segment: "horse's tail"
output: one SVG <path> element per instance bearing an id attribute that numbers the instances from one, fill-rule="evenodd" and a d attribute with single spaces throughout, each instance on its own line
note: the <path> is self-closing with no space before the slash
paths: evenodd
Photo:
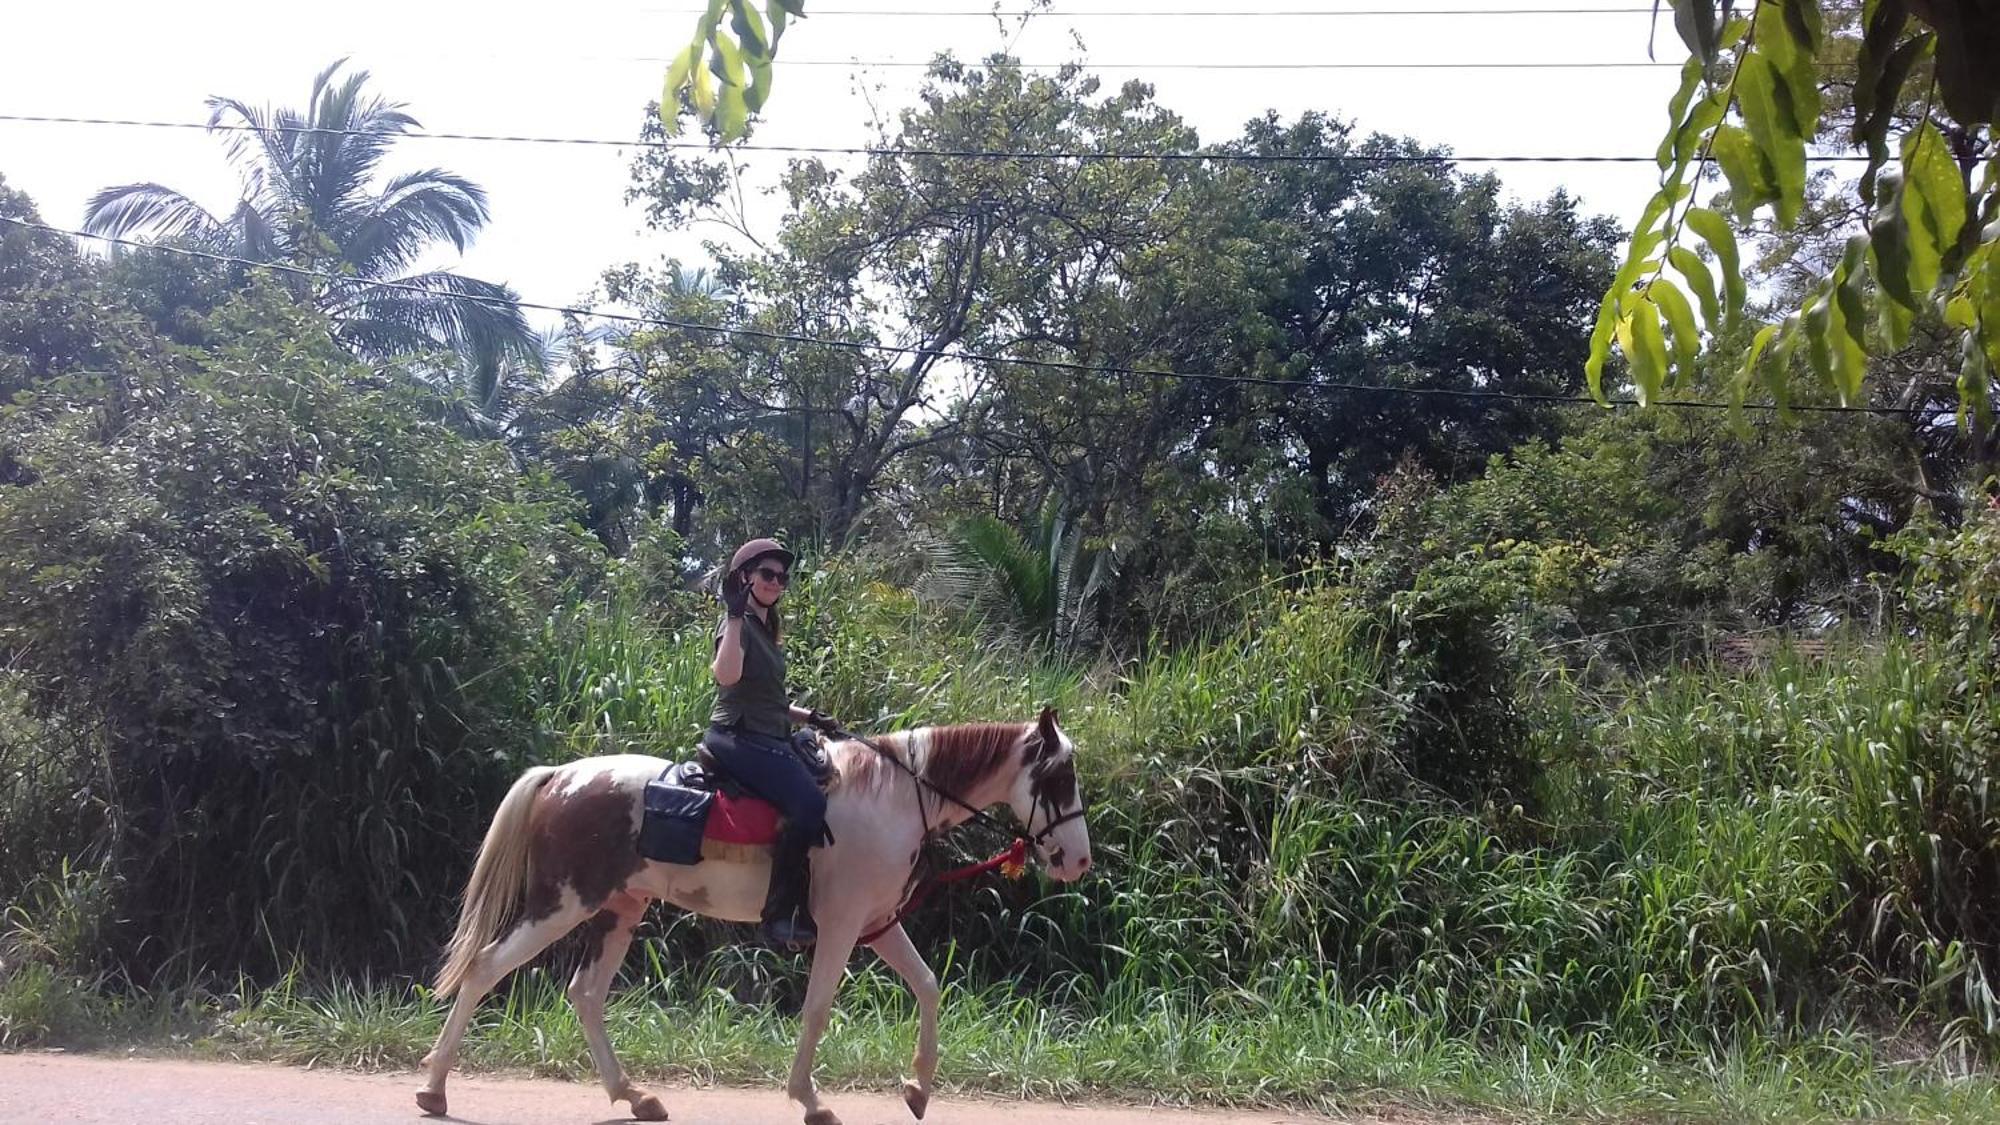
<path id="1" fill-rule="evenodd" d="M 442 998 L 449 998 L 463 983 L 477 954 L 503 933 L 515 913 L 526 881 L 529 839 L 527 820 L 534 798 L 556 771 L 556 767 L 539 766 L 528 769 L 517 779 L 497 809 L 479 851 L 466 890 L 456 931 L 447 946 L 446 961 L 435 982 L 435 992 Z"/>

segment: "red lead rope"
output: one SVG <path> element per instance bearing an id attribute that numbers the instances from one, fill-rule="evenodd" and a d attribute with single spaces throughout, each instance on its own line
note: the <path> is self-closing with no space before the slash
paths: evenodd
<path id="1" fill-rule="evenodd" d="M 1017 836 L 1006 849 L 985 861 L 957 868 L 923 880 L 887 922 L 859 939 L 859 944 L 868 945 L 899 924 L 923 901 L 934 887 L 971 878 L 997 869 L 1009 879 L 1017 879 L 1024 873 L 1028 854 L 1029 842 L 1026 838 Z"/>

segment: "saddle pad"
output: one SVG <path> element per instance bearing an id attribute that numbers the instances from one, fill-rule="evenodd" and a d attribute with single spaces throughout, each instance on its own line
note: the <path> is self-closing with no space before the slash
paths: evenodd
<path id="1" fill-rule="evenodd" d="M 780 817 L 775 807 L 764 800 L 747 796 L 737 797 L 718 790 L 708 815 L 704 836 L 710 840 L 726 843 L 754 845 L 771 845 L 777 840 Z"/>

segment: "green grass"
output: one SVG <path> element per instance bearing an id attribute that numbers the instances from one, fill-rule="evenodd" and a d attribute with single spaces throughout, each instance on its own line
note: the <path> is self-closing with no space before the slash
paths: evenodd
<path id="1" fill-rule="evenodd" d="M 1086 1015 L 993 985 L 981 990 L 949 987 L 944 1005 L 940 1083 L 945 1091 L 1044 1099 L 1086 1098 L 1344 1110 L 1472 1111 L 1522 1119 L 1727 1121 L 2000 1120 L 2000 1088 L 1947 1055 L 1886 1052 L 1880 1040 L 1856 1031 L 1831 1031 L 1785 1040 L 1754 1036 L 1719 1045 L 1692 1039 L 1640 1048 L 1518 1024 L 1493 1026 L 1474 1036 L 1407 999 L 1381 993 L 1353 1003 L 1311 990 L 1285 995 L 1118 992 Z M 82 1044 L 372 1070 L 412 1069 L 435 1038 L 444 1009 L 402 987 L 306 986 L 292 982 L 224 997 L 189 992 L 116 1002 L 91 989 L 78 993 L 91 1034 Z M 616 994 L 606 1020 L 624 1063 L 642 1079 L 780 1088 L 792 1053 L 796 1021 L 713 988 L 644 981 Z M 555 977 L 533 969 L 483 1007 L 464 1048 L 463 1066 L 591 1082 L 587 1049 Z M 819 1058 L 818 1079 L 829 1088 L 889 1089 L 903 1076 L 914 1041 L 915 1011 L 898 983 L 863 959 L 845 987 Z M 0 988 L 0 1010 L 17 1016 L 18 992 Z"/>
<path id="2" fill-rule="evenodd" d="M 1409 776 L 1396 756 L 1407 701 L 1392 694 L 1396 658 L 1344 590 L 1317 585 L 1245 598 L 1240 630 L 1127 667 L 1083 667 L 948 626 L 904 592 L 840 563 L 807 577 L 790 603 L 795 681 L 805 700 L 865 729 L 1029 715 L 1053 702 L 1079 749 L 1097 862 L 1093 878 L 1071 887 L 986 880 L 935 898 L 911 924 L 950 988 L 943 1082 L 955 1090 L 1309 1106 L 1467 1107 L 1529 1118 L 1764 1120 L 2000 1118 L 1990 1074 L 2000 1016 L 1989 981 L 2000 818 L 1985 780 L 2000 770 L 2000 714 L 1990 663 L 1935 645 L 1861 639 L 1824 662 L 1781 661 L 1745 674 L 1702 666 L 1590 687 L 1553 672 L 1522 688 L 1540 778 L 1528 807 L 1450 797 Z M 37 882 L 32 908 L 9 919 L 15 969 L 0 969 L 0 1043 L 180 1042 L 208 1052 L 363 1066 L 409 1066 L 427 1048 L 441 1014 L 406 988 L 293 977 L 274 986 L 132 994 L 88 974 L 63 975 L 104 915 L 102 885 L 87 869 Z M 665 919 L 642 932 L 638 981 L 614 1006 L 615 1035 L 640 1074 L 775 1086 L 789 1057 L 800 967 L 763 953 L 723 950 L 743 934 L 714 924 Z M 709 628 L 705 606 L 666 618 L 584 609 L 550 621 L 528 706 L 542 751 L 557 757 L 631 748 L 678 754 L 705 721 Z M 529 975 L 490 1005 L 470 1040 L 469 1064 L 578 1076 L 588 1064 L 575 1023 L 546 973 Z M 900 989 L 870 969 L 851 984 L 821 1066 L 829 1084 L 883 1086 L 901 1072 L 915 1023 Z M 968 830 L 957 846 L 984 855 L 997 843 Z"/>

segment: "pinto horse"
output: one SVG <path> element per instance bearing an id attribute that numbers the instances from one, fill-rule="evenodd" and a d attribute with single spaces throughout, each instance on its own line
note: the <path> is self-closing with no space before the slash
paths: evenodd
<path id="1" fill-rule="evenodd" d="M 666 1120 L 661 1100 L 626 1079 L 606 1033 L 602 1017 L 612 978 L 651 899 L 717 919 L 753 923 L 759 919 L 770 871 L 770 849 L 719 848 L 696 865 L 649 862 L 637 850 L 645 786 L 670 763 L 647 755 L 616 755 L 528 769 L 503 798 L 480 848 L 435 992 L 455 1000 L 436 1044 L 424 1060 L 426 1082 L 415 1098 L 426 1114 L 446 1113 L 445 1082 L 476 1005 L 502 978 L 581 923 L 586 925 L 587 949 L 567 988 L 604 1087 L 613 1101 L 627 1101 L 636 1119 Z M 1021 823 L 1050 875 L 1065 882 L 1081 877 L 1092 861 L 1074 765 L 1074 747 L 1047 708 L 1034 723 L 939 726 L 828 744 L 835 775 L 825 815 L 835 843 L 812 851 L 811 910 L 818 927 L 797 1049 L 786 1088 L 808 1125 L 839 1125 L 817 1094 L 812 1076 L 814 1054 L 850 953 L 862 939 L 913 989 L 919 1009 L 919 1042 L 903 1099 L 917 1119 L 925 1113 L 937 1062 L 938 982 L 897 919 L 926 837 L 971 819 L 973 810 L 1005 804 Z"/>

